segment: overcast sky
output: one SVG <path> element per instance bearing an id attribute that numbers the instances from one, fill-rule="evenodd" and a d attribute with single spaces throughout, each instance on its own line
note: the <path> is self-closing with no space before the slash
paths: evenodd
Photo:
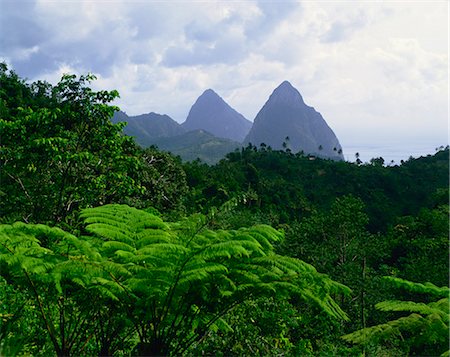
<path id="1" fill-rule="evenodd" d="M 0 0 L 0 60 L 6 61 L 18 74 L 31 80 L 44 79 L 56 84 L 63 73 L 85 74 L 90 71 L 99 77 L 93 86 L 97 89 L 117 89 L 122 97 L 115 103 L 130 115 L 154 112 L 169 115 L 179 122 L 183 122 L 196 98 L 207 88 L 212 88 L 234 108 L 252 121 L 275 87 L 286 79 L 300 91 L 306 103 L 320 112 L 338 137 L 344 149 L 362 146 L 401 146 L 413 153 L 421 144 L 431 148 L 448 144 L 448 27 L 449 5 L 447 1 L 163 1 L 130 1 Z"/>

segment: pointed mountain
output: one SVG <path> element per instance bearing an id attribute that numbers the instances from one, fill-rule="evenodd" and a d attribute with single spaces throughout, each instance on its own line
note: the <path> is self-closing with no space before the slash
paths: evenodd
<path id="1" fill-rule="evenodd" d="M 239 142 L 243 141 L 253 124 L 242 115 L 232 108 L 216 93 L 212 90 L 208 89 L 199 97 L 192 107 L 186 120 L 181 126 L 188 131 L 199 129 L 204 130 L 220 138 L 225 138 Z"/>
<path id="2" fill-rule="evenodd" d="M 250 143 L 257 146 L 263 143 L 275 149 L 280 149 L 289 148 L 293 152 L 298 152 L 302 151 L 306 154 L 310 154 L 326 158 L 337 160 L 344 160 L 341 146 L 336 136 L 332 130 L 327 124 L 320 113 L 305 104 L 301 95 L 288 81 L 284 81 L 273 92 L 254 120 L 253 126 L 244 141 L 244 145 Z"/>
<path id="3" fill-rule="evenodd" d="M 120 111 L 115 113 L 112 119 L 112 123 L 122 122 L 124 121 L 128 123 L 125 127 L 123 131 L 126 135 L 135 137 L 137 143 L 144 147 L 154 144 L 155 138 L 163 138 L 175 136 L 185 133 L 185 131 L 181 125 L 168 116 L 159 114 L 153 112 L 136 116 L 129 116 Z"/>

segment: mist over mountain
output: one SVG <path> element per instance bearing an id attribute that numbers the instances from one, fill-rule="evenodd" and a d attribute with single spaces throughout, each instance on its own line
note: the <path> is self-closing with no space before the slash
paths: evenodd
<path id="1" fill-rule="evenodd" d="M 252 122 L 248 120 L 241 114 L 228 105 L 220 96 L 211 89 L 207 89 L 196 101 L 192 107 L 186 120 L 181 126 L 188 131 L 198 129 L 204 130 L 218 137 L 230 139 L 238 142 L 242 142 L 252 126 Z"/>
<path id="2" fill-rule="evenodd" d="M 182 126 L 167 115 L 158 114 L 153 112 L 136 116 L 128 116 L 125 112 L 120 111 L 115 113 L 112 119 L 113 123 L 122 122 L 126 122 L 128 123 L 123 130 L 126 135 L 134 137 L 138 144 L 144 147 L 149 146 L 154 144 L 156 138 L 163 138 L 176 136 L 185 133 L 186 131 Z"/>
<path id="3" fill-rule="evenodd" d="M 302 151 L 306 154 L 310 154 L 337 160 L 344 160 L 341 146 L 336 136 L 320 114 L 312 107 L 305 104 L 301 95 L 288 81 L 284 81 L 273 92 L 254 120 L 253 126 L 244 141 L 244 145 L 250 143 L 257 146 L 263 143 L 277 150 L 288 148 L 294 152 L 298 152 Z"/>

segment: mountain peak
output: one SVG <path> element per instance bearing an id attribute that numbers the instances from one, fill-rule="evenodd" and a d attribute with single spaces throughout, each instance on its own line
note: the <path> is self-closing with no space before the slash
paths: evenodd
<path id="1" fill-rule="evenodd" d="M 192 107 L 185 122 L 181 125 L 188 131 L 192 130 L 201 129 L 205 130 L 220 138 L 226 138 L 240 142 L 244 139 L 251 127 L 252 123 L 246 119 L 239 113 L 232 108 L 212 89 L 207 89 L 201 94 Z"/>
<path id="2" fill-rule="evenodd" d="M 197 98 L 196 103 L 198 105 L 215 105 L 219 106 L 226 105 L 226 104 L 222 97 L 221 97 L 212 89 L 207 89 Z"/>
<path id="3" fill-rule="evenodd" d="M 269 99 L 269 102 L 272 102 L 286 104 L 293 106 L 305 105 L 302 97 L 297 89 L 293 87 L 289 81 L 285 80 L 275 89 Z"/>
<path id="4" fill-rule="evenodd" d="M 289 81 L 285 80 L 284 80 L 277 88 L 283 87 L 295 89 Z"/>
<path id="5" fill-rule="evenodd" d="M 218 96 L 218 95 L 214 90 L 209 88 L 210 89 L 206 89 L 203 93 L 202 96 L 205 95 L 213 95 Z"/>
<path id="6" fill-rule="evenodd" d="M 336 136 L 320 114 L 313 108 L 305 104 L 298 90 L 293 87 L 288 81 L 284 81 L 275 89 L 269 98 L 257 115 L 250 131 L 244 141 L 244 144 L 250 143 L 258 147 L 262 142 L 270 146 L 275 149 L 283 150 L 287 147 L 294 152 L 298 152 L 303 151 L 304 153 L 337 160 L 343 160 L 342 149 Z M 288 143 L 286 143 L 286 137 L 290 138 Z"/>

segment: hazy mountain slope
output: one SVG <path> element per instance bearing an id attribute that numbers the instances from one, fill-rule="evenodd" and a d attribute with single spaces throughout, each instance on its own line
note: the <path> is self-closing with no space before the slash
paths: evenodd
<path id="1" fill-rule="evenodd" d="M 159 114 L 153 112 L 136 116 L 128 116 L 122 112 L 116 112 L 111 120 L 114 122 L 120 122 L 125 121 L 129 124 L 123 129 L 126 135 L 135 137 L 137 143 L 145 147 L 153 144 L 155 138 L 168 137 L 179 135 L 185 132 L 181 125 L 168 116 Z"/>
<path id="2" fill-rule="evenodd" d="M 240 144 L 231 140 L 217 137 L 203 130 L 194 130 L 174 137 L 166 138 L 160 138 L 154 139 L 154 144 L 161 150 L 170 152 L 175 155 L 179 155 L 184 161 L 191 161 L 199 158 L 203 161 L 209 164 L 214 164 L 224 157 L 227 153 L 231 152 L 240 147 Z"/>

